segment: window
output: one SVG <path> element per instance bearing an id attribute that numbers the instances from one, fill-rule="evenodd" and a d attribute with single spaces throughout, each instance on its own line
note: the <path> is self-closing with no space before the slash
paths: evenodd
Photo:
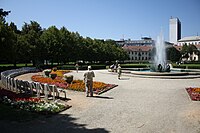
<path id="1" fill-rule="evenodd" d="M 135 57 L 135 60 L 137 60 L 137 57 Z"/>

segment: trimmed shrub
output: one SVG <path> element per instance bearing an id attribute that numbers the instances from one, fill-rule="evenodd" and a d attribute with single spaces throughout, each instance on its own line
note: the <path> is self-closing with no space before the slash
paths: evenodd
<path id="1" fill-rule="evenodd" d="M 76 70 L 76 69 L 75 65 L 64 65 L 56 67 L 60 70 Z M 93 70 L 106 69 L 106 65 L 91 65 L 92 69 Z M 79 65 L 79 70 L 87 70 L 88 68 L 87 69 L 88 65 Z"/>
<path id="2" fill-rule="evenodd" d="M 124 68 L 147 68 L 148 66 L 148 64 L 122 64 L 121 67 Z"/>

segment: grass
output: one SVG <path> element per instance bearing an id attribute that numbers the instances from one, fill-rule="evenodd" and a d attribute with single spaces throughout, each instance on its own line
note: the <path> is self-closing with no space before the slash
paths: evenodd
<path id="1" fill-rule="evenodd" d="M 15 66 L 13 64 L 0 64 L 0 67 L 4 67 Z M 17 67 L 25 67 L 27 65 L 23 63 L 19 63 L 21 64 L 16 64 Z M 33 64 L 32 63 L 28 63 L 27 66 L 33 66 Z"/>
<path id="2" fill-rule="evenodd" d="M 200 64 L 180 64 L 180 66 L 176 64 L 173 64 L 173 67 L 177 68 L 175 67 L 179 68 L 183 68 L 194 69 L 200 69 Z"/>
<path id="3" fill-rule="evenodd" d="M 38 118 L 40 117 L 38 116 L 42 116 L 41 115 L 34 113 L 30 112 L 17 109 L 11 107 L 7 105 L 0 103 L 0 120 L 13 121 L 21 122 L 28 121 Z"/>

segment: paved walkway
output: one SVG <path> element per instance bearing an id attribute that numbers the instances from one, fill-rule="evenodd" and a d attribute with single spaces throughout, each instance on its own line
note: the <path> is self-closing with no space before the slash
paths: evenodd
<path id="1" fill-rule="evenodd" d="M 85 97 L 85 93 L 81 92 L 68 91 L 68 97 L 72 99 L 67 103 L 73 106 L 69 109 L 57 115 L 24 123 L 17 123 L 15 122 L 7 123 L 0 121 L 1 131 L 8 132 L 40 133 L 40 132 L 47 133 L 84 132 L 97 132 L 102 133 L 106 132 L 119 133 L 200 133 L 200 102 L 191 101 L 185 90 L 185 87 L 197 86 L 200 87 L 199 78 L 193 79 L 161 79 L 145 78 L 122 76 L 122 80 L 118 80 L 116 74 L 109 73 L 105 70 L 97 70 L 99 71 L 94 71 L 96 75 L 95 80 L 113 84 L 118 84 L 119 86 L 97 97 L 92 98 L 90 97 Z M 73 72 L 73 75 L 77 78 L 82 79 L 84 71 L 79 71 L 79 73 Z M 23 78 L 24 75 L 28 80 L 31 74 L 23 75 L 17 78 Z"/>

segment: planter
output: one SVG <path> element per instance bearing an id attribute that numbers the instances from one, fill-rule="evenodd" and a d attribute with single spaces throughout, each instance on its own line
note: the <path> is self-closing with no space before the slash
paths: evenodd
<path id="1" fill-rule="evenodd" d="M 57 74 L 55 73 L 51 73 L 50 76 L 53 80 L 54 79 L 57 77 Z"/>
<path id="2" fill-rule="evenodd" d="M 64 77 L 66 82 L 70 84 L 71 84 L 71 83 L 73 80 L 73 75 L 65 75 Z"/>
<path id="3" fill-rule="evenodd" d="M 49 75 L 51 72 L 51 70 L 45 70 L 43 71 L 45 75 L 45 76 L 49 77 Z"/>

